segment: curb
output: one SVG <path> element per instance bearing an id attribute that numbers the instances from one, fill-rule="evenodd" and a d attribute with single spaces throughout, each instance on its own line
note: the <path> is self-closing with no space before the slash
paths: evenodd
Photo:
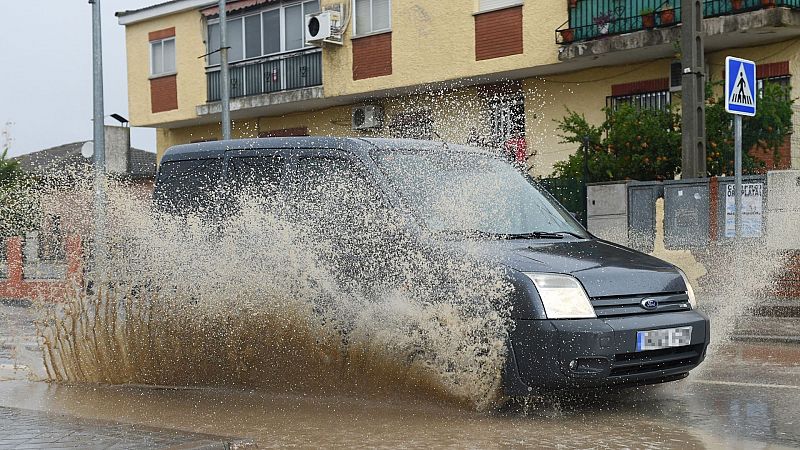
<path id="1" fill-rule="evenodd" d="M 762 335 L 734 335 L 730 336 L 732 341 L 749 342 L 762 342 L 771 343 L 794 344 L 800 344 L 800 337 L 796 336 L 784 336 Z"/>

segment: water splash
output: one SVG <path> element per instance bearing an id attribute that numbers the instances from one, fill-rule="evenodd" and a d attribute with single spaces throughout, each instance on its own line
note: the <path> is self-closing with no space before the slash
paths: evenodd
<path id="1" fill-rule="evenodd" d="M 287 210 L 269 198 L 247 197 L 237 207 L 239 213 L 224 222 L 154 214 L 146 201 L 131 197 L 126 189 L 114 188 L 109 198 L 109 220 L 114 231 L 106 270 L 89 272 L 88 286 L 75 286 L 62 307 L 46 308 L 37 326 L 44 343 L 44 357 L 48 378 L 60 382 L 122 383 L 177 386 L 198 385 L 252 386 L 282 391 L 430 395 L 484 409 L 498 398 L 509 320 L 506 299 L 511 288 L 497 266 L 450 247 L 420 242 L 421 237 L 403 233 L 397 219 L 378 207 L 359 217 L 360 228 L 321 228 L 320 217 Z M 340 182 L 336 195 L 359 192 Z"/>

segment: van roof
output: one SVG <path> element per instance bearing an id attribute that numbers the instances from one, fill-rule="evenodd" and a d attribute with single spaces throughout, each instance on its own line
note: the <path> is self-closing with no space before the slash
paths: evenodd
<path id="1" fill-rule="evenodd" d="M 211 141 L 179 145 L 171 147 L 164 154 L 161 162 L 178 160 L 197 159 L 222 158 L 227 150 L 255 149 L 260 148 L 285 149 L 312 149 L 339 148 L 351 151 L 368 151 L 374 149 L 390 151 L 399 149 L 410 150 L 454 150 L 480 152 L 477 149 L 459 145 L 427 140 L 374 138 L 310 137 L 278 137 L 243 139 L 223 141 Z"/>

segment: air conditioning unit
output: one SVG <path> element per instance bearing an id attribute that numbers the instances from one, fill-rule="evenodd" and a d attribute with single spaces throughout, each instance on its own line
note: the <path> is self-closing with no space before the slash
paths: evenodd
<path id="1" fill-rule="evenodd" d="M 669 92 L 678 92 L 682 90 L 682 77 L 683 73 L 682 68 L 682 63 L 679 61 L 673 61 L 670 65 Z"/>
<path id="2" fill-rule="evenodd" d="M 342 33 L 338 31 L 341 26 L 341 12 L 330 10 L 323 11 L 306 15 L 305 40 L 307 45 L 321 46 L 324 42 L 342 45 Z"/>
<path id="3" fill-rule="evenodd" d="M 383 122 L 383 108 L 379 105 L 365 105 L 352 108 L 351 115 L 352 130 L 365 130 L 382 127 Z"/>

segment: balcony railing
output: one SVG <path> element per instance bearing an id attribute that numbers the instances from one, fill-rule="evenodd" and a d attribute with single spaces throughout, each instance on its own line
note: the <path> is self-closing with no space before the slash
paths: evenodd
<path id="1" fill-rule="evenodd" d="M 557 29 L 555 35 L 557 44 L 567 44 L 648 29 L 674 26 L 681 22 L 680 0 L 667 1 L 663 0 L 574 0 L 574 6 L 568 6 L 568 20 Z M 704 17 L 714 17 L 776 7 L 784 7 L 800 9 L 800 0 L 705 0 L 704 5 Z"/>
<path id="2" fill-rule="evenodd" d="M 258 58 L 241 61 L 230 64 L 230 94 L 231 98 L 318 86 L 322 84 L 322 62 L 320 49 L 314 49 L 275 56 Z M 207 69 L 208 102 L 220 101 L 221 97 L 220 69 L 218 65 Z"/>

